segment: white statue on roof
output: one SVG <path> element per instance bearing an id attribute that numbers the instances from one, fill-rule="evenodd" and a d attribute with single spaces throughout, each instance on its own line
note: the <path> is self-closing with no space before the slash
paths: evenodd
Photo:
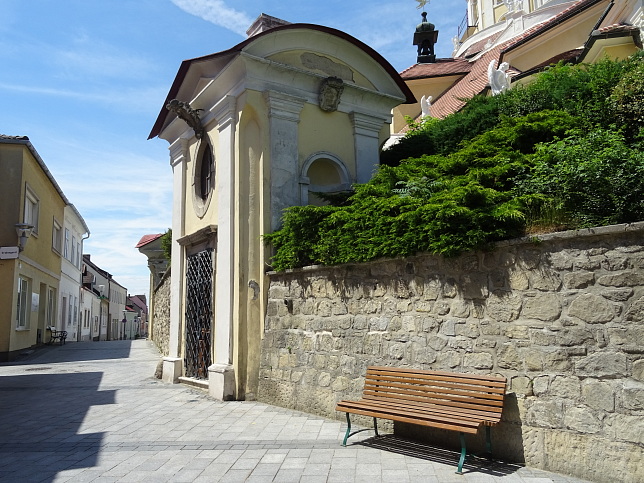
<path id="1" fill-rule="evenodd" d="M 420 103 L 421 105 L 421 118 L 423 118 L 431 116 L 431 102 L 433 98 L 432 96 L 422 96 Z"/>
<path id="2" fill-rule="evenodd" d="M 508 73 L 509 65 L 506 61 L 502 63 L 497 70 L 496 65 L 497 61 L 493 58 L 488 67 L 488 81 L 494 96 L 506 91 L 510 86 L 509 76 Z"/>

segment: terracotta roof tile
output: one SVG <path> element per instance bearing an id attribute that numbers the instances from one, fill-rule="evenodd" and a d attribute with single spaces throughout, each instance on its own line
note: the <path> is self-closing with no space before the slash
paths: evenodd
<path id="1" fill-rule="evenodd" d="M 471 71 L 471 64 L 467 60 L 459 58 L 450 58 L 448 59 L 437 59 L 436 63 L 420 64 L 416 64 L 404 70 L 400 75 L 405 80 L 419 79 L 452 75 L 465 74 Z"/>
<path id="2" fill-rule="evenodd" d="M 140 240 L 134 248 L 138 248 L 152 242 L 153 241 L 163 236 L 163 234 L 150 234 L 148 235 L 144 235 Z"/>

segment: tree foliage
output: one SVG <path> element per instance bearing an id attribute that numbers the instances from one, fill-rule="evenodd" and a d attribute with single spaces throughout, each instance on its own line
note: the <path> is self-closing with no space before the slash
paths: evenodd
<path id="1" fill-rule="evenodd" d="M 485 248 L 495 241 L 518 236 L 536 229 L 561 229 L 644 220 L 644 158 L 639 148 L 644 117 L 644 89 L 642 55 L 624 61 L 603 61 L 596 64 L 578 66 L 558 65 L 539 75 L 532 84 L 521 86 L 495 97 L 475 97 L 459 112 L 440 120 L 431 120 L 412 125 L 408 134 L 400 143 L 383 153 L 380 169 L 369 183 L 355 186 L 352 196 L 344 195 L 336 205 L 295 207 L 285 210 L 282 229 L 264 236 L 276 249 L 272 267 L 279 270 L 312 264 L 333 264 L 365 261 L 381 257 L 407 256 L 419 252 L 439 253 L 449 256 L 468 250 Z"/>

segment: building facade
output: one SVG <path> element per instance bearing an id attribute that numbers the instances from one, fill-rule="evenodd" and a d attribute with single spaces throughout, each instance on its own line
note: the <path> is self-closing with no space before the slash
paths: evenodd
<path id="1" fill-rule="evenodd" d="M 59 293 L 61 281 L 62 235 L 65 219 L 65 207 L 70 204 L 42 159 L 26 136 L 21 137 L 1 135 L 0 140 L 0 240 L 3 255 L 0 261 L 0 360 L 12 360 L 25 350 L 47 341 L 50 337 L 46 327 L 59 325 Z M 17 235 L 16 227 L 24 229 L 21 238 Z"/>
<path id="2" fill-rule="evenodd" d="M 284 208 L 318 202 L 315 193 L 340 191 L 370 179 L 378 164 L 380 148 L 389 135 L 392 107 L 416 99 L 390 64 L 369 47 L 340 31 L 315 25 L 290 24 L 262 14 L 248 32 L 250 38 L 226 51 L 183 62 L 150 135 L 168 141 L 174 177 L 170 354 L 164 358 L 163 379 L 175 383 L 181 376 L 205 382 L 211 395 L 219 399 L 253 399 L 258 385 L 259 356 L 268 292 L 267 275 L 270 254 L 261 237 L 279 227 Z"/>
<path id="3" fill-rule="evenodd" d="M 479 94 L 494 95 L 494 75 L 508 81 L 508 86 L 529 81 L 534 74 L 562 60 L 572 63 L 592 63 L 604 58 L 623 59 L 642 48 L 642 36 L 644 32 L 644 6 L 641 0 L 467 0 L 467 13 L 457 36 L 453 38 L 454 50 L 452 58 L 438 58 L 431 62 L 420 61 L 400 73 L 418 100 L 416 104 L 402 105 L 395 109 L 392 130 L 393 138 L 403 135 L 406 129 L 406 116 L 418 120 L 423 114 L 422 98 L 429 99 L 432 106 L 427 106 L 425 115 L 441 118 L 459 110 L 469 98 Z"/>
<path id="4" fill-rule="evenodd" d="M 56 329 L 68 331 L 67 341 L 78 341 L 82 340 L 81 306 L 82 266 L 83 240 L 89 237 L 90 232 L 82 217 L 73 205 L 67 205 L 64 210 L 64 222 L 62 227 L 60 244 L 61 262 L 61 275 L 58 304 L 58 316 L 55 325 Z"/>

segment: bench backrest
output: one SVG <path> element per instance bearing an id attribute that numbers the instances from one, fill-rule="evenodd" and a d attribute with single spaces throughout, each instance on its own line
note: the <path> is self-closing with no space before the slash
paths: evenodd
<path id="1" fill-rule="evenodd" d="M 428 404 L 447 408 L 451 411 L 475 412 L 492 425 L 500 420 L 507 380 L 503 377 L 400 368 L 380 367 L 368 367 L 363 394 L 363 399 L 384 399 L 407 406 L 422 406 Z"/>

